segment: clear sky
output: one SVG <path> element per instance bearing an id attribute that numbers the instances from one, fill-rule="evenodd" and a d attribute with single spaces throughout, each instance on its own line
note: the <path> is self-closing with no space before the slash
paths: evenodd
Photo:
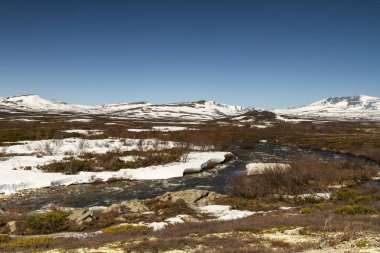
<path id="1" fill-rule="evenodd" d="M 380 97 L 380 0 L 304 0 L 300 1 L 272 0 L 122 0 L 0 0 L 0 97 L 29 93 L 74 103 L 90 104 L 143 101 L 159 103 L 206 99 L 225 103 L 268 108 L 300 106 L 326 97 L 364 94 Z"/>

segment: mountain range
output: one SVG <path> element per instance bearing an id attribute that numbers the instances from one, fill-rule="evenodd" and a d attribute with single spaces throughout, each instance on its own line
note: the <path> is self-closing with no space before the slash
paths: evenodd
<path id="1" fill-rule="evenodd" d="M 109 115 L 130 118 L 148 119 L 171 118 L 179 118 L 187 120 L 209 120 L 241 114 L 254 109 L 252 108 L 246 108 L 239 106 L 235 106 L 218 103 L 214 101 L 202 101 L 164 104 L 152 104 L 144 102 L 94 105 L 96 106 L 70 104 L 55 100 L 51 100 L 42 98 L 37 95 L 22 95 L 0 99 L 0 111 L 21 111 L 32 112 L 55 113 L 76 113 L 102 115 Z"/>
<path id="2" fill-rule="evenodd" d="M 334 119 L 338 120 L 342 119 L 349 120 L 380 120 L 380 98 L 363 95 L 358 95 L 360 96 L 333 97 L 321 100 L 302 107 L 286 109 L 276 109 L 272 111 L 277 114 L 300 118 L 319 119 Z"/>
<path id="3" fill-rule="evenodd" d="M 111 104 L 95 105 L 96 106 L 70 104 L 60 101 L 41 98 L 37 95 L 21 95 L 0 99 L 0 111 L 19 111 L 49 113 L 73 113 L 103 115 L 109 115 L 137 119 L 143 119 L 178 118 L 186 120 L 209 120 L 240 115 L 255 110 L 253 107 L 246 107 L 222 104 L 214 101 L 203 101 L 161 104 L 152 104 L 144 102 Z M 311 119 L 348 120 L 380 120 L 380 98 L 363 95 L 358 96 L 342 97 L 333 97 L 321 100 L 302 107 L 283 109 L 275 109 L 271 111 L 278 115 L 292 118 Z"/>

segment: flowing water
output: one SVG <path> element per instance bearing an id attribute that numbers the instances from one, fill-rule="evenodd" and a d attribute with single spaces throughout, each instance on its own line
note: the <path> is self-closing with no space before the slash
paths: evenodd
<path id="1" fill-rule="evenodd" d="M 240 149 L 236 148 L 232 151 L 237 155 L 237 159 L 220 167 L 199 173 L 186 175 L 182 177 L 163 180 L 123 181 L 99 184 L 87 184 L 55 187 L 30 193 L 23 196 L 9 199 L 8 202 L 16 206 L 26 207 L 33 210 L 39 209 L 50 204 L 68 207 L 78 207 L 107 206 L 113 203 L 134 199 L 145 199 L 155 197 L 169 191 L 177 191 L 187 189 L 206 189 L 222 193 L 227 193 L 229 183 L 232 178 L 242 173 L 246 170 L 245 165 L 250 162 L 275 162 L 284 163 L 295 158 L 300 159 L 307 157 L 313 156 L 320 159 L 331 160 L 346 158 L 354 159 L 363 162 L 369 162 L 364 159 L 338 154 L 332 152 L 316 150 L 293 148 L 264 143 L 257 143 L 253 149 Z"/>

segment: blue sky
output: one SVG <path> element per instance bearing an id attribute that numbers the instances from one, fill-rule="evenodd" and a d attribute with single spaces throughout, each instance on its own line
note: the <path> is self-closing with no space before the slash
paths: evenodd
<path id="1" fill-rule="evenodd" d="M 93 104 L 117 102 L 147 101 L 157 103 L 206 99 L 232 104 L 265 108 L 290 107 L 306 104 L 326 97 L 363 94 L 380 97 L 380 1 L 362 0 L 275 1 L 235 0 L 136 0 L 132 1 L 102 0 L 0 0 L 0 97 L 29 93 L 74 103 Z"/>

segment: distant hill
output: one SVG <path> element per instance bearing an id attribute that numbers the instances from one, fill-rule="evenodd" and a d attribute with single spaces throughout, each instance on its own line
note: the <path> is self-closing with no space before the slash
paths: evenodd
<path id="1" fill-rule="evenodd" d="M 380 98 L 363 95 L 358 96 L 338 97 L 332 97 L 315 102 L 308 105 L 296 108 L 284 109 L 279 109 L 271 110 L 276 114 L 302 118 L 323 118 L 327 119 L 350 120 L 360 119 L 361 120 L 380 120 Z"/>

